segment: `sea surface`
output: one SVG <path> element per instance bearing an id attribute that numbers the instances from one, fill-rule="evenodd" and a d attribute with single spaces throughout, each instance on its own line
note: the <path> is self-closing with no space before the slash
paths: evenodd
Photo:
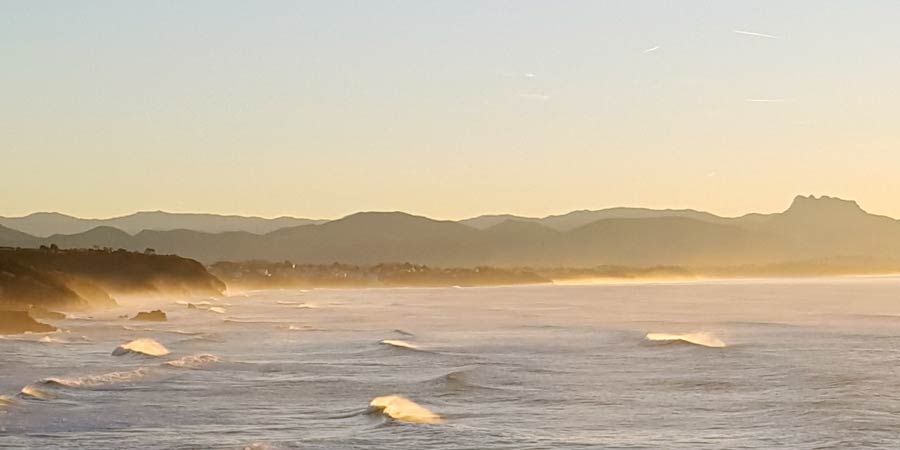
<path id="1" fill-rule="evenodd" d="M 818 449 L 900 448 L 900 278 L 848 278 L 844 279 L 723 281 L 662 284 L 423 289 L 289 290 L 240 293 L 217 299 L 192 299 L 200 308 L 159 300 L 128 300 L 120 308 L 54 322 L 63 332 L 3 337 L 0 345 L 0 448 L 61 449 Z M 111 355 L 117 347 L 140 338 L 153 339 L 171 353 L 153 357 L 125 349 Z M 119 316 L 160 306 L 170 315 L 166 323 L 133 322 Z M 404 411 L 370 407 L 374 398 L 386 396 Z"/>

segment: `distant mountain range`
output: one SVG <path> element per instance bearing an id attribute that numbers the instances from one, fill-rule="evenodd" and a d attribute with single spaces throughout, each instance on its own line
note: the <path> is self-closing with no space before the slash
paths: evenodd
<path id="1" fill-rule="evenodd" d="M 46 225 L 39 232 L 21 226 L 25 218 L 15 222 L 0 221 L 0 245 L 24 247 L 55 244 L 63 248 L 100 246 L 133 250 L 154 249 L 159 253 L 172 253 L 210 263 L 218 261 L 263 260 L 321 264 L 335 262 L 358 264 L 397 262 L 451 266 L 566 266 L 581 267 L 601 265 L 649 266 L 653 265 L 706 266 L 733 266 L 833 259 L 876 262 L 900 260 L 900 221 L 864 212 L 855 202 L 829 197 L 798 196 L 785 212 L 773 214 L 750 214 L 732 219 L 692 210 L 657 210 L 634 208 L 617 208 L 595 211 L 577 211 L 565 215 L 534 218 L 503 215 L 478 217 L 457 222 L 436 220 L 399 212 L 365 212 L 326 222 L 283 218 L 274 220 L 298 221 L 282 228 L 267 219 L 157 213 L 144 213 L 103 221 L 101 226 L 68 234 Z M 138 220 L 156 216 L 170 220 Z M 109 224 L 127 224 L 124 230 Z M 43 238 L 34 235 L 56 233 Z"/>
<path id="2" fill-rule="evenodd" d="M 286 227 L 320 223 L 325 221 L 286 217 L 282 217 L 271 219 L 231 215 L 180 213 L 171 213 L 160 211 L 144 211 L 125 216 L 106 219 L 84 219 L 53 212 L 41 212 L 22 217 L 0 217 L 0 225 L 40 237 L 45 237 L 57 234 L 73 234 L 82 233 L 98 227 L 106 226 L 116 228 L 130 234 L 135 234 L 145 230 L 154 230 L 163 231 L 185 229 L 210 233 L 216 233 L 232 231 L 244 231 L 258 234 L 262 234 Z"/>

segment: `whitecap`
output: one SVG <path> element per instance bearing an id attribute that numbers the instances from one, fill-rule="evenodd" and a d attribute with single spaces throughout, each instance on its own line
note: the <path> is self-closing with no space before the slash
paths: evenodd
<path id="1" fill-rule="evenodd" d="M 718 348 L 722 348 L 727 347 L 725 343 L 711 334 L 704 332 L 698 332 L 696 333 L 675 334 L 663 333 L 649 333 L 645 336 L 645 340 L 659 342 L 681 342 L 705 347 Z"/>
<path id="2" fill-rule="evenodd" d="M 12 398 L 6 396 L 0 395 L 0 408 L 4 408 L 11 405 L 15 404 L 15 400 Z"/>
<path id="3" fill-rule="evenodd" d="M 422 350 L 421 347 L 403 340 L 390 339 L 386 339 L 379 342 L 382 344 L 398 348 L 413 350 Z"/>
<path id="4" fill-rule="evenodd" d="M 385 396 L 377 397 L 370 402 L 370 407 L 395 420 L 413 423 L 434 424 L 438 424 L 443 422 L 441 416 L 418 404 L 404 397 L 397 395 L 389 395 Z"/>
<path id="5" fill-rule="evenodd" d="M 204 333 L 200 332 L 196 332 L 177 329 L 175 330 L 171 330 L 172 333 L 181 335 L 192 336 L 201 335 Z"/>
<path id="6" fill-rule="evenodd" d="M 27 385 L 21 389 L 19 395 L 24 398 L 27 398 L 39 400 L 51 400 L 57 398 L 53 393 L 40 389 L 36 386 L 32 385 Z"/>
<path id="7" fill-rule="evenodd" d="M 213 307 L 208 308 L 209 311 L 220 314 L 224 314 L 226 312 L 224 308 L 215 306 Z"/>
<path id="8" fill-rule="evenodd" d="M 210 354 L 199 354 L 195 355 L 190 355 L 174 360 L 165 362 L 164 364 L 171 367 L 196 369 L 204 366 L 218 362 L 220 360 L 217 356 Z"/>
<path id="9" fill-rule="evenodd" d="M 119 346 L 111 354 L 115 356 L 120 356 L 130 353 L 134 353 L 157 357 L 169 354 L 169 350 L 164 346 L 155 340 L 146 338 L 140 338 Z"/>
<path id="10" fill-rule="evenodd" d="M 42 384 L 57 385 L 72 388 L 87 388 L 106 385 L 132 382 L 149 374 L 149 369 L 145 367 L 140 367 L 130 371 L 125 371 L 113 372 L 97 375 L 90 375 L 74 378 L 46 378 L 40 381 Z"/>

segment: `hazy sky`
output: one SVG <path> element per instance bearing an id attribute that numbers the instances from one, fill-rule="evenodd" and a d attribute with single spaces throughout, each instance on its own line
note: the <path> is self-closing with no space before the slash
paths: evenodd
<path id="1" fill-rule="evenodd" d="M 869 211 L 900 217 L 900 1 L 688 1 L 254 1 L 0 1 L 0 216 L 54 210 L 82 216 L 103 217 L 150 209 L 331 218 L 360 210 L 402 210 L 442 218 L 460 218 L 493 211 L 537 215 L 608 206 L 691 207 L 728 215 L 783 210 L 795 194 L 827 194 L 856 199 Z"/>

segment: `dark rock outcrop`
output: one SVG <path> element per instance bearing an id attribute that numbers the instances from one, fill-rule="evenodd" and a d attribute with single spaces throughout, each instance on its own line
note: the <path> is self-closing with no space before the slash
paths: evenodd
<path id="1" fill-rule="evenodd" d="M 47 324 L 41 323 L 35 320 L 29 315 L 28 311 L 8 310 L 0 310 L 0 334 L 19 334 L 29 332 L 39 333 L 46 332 L 52 332 L 57 330 L 57 328 Z"/>
<path id="2" fill-rule="evenodd" d="M 136 316 L 129 320 L 142 321 L 151 321 L 162 322 L 167 321 L 167 317 L 165 313 L 161 310 L 155 310 L 147 312 L 138 312 Z"/>

